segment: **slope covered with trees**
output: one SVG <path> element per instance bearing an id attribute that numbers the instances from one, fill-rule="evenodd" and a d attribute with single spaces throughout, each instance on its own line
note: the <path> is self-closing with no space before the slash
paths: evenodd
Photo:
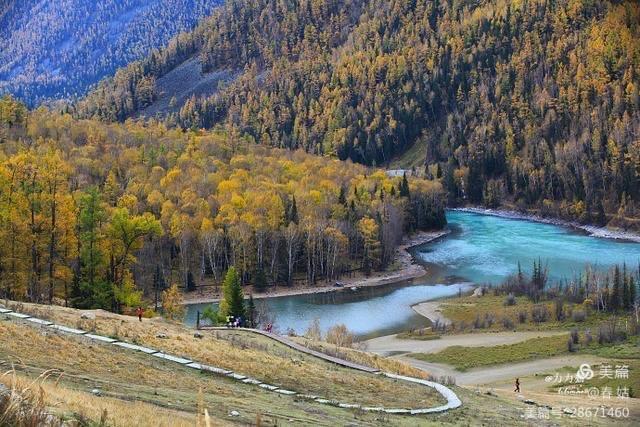
<path id="1" fill-rule="evenodd" d="M 113 73 L 117 68 L 144 57 L 153 49 L 163 46 L 174 36 L 180 32 L 192 29 L 201 18 L 209 14 L 221 1 L 215 0 L 114 0 L 95 2 L 78 0 L 9 0 L 0 6 L 0 93 L 11 93 L 33 106 L 47 98 L 63 98 L 84 95 L 87 88 L 105 76 Z"/>
<path id="2" fill-rule="evenodd" d="M 344 272 L 382 270 L 389 264 L 403 233 L 442 227 L 445 223 L 443 190 L 439 181 L 390 177 L 383 172 L 347 162 L 251 144 L 234 133 L 172 130 L 159 123 L 106 124 L 93 120 L 80 120 L 41 108 L 31 112 L 8 97 L 0 101 L 0 242 L 0 297 L 48 302 L 61 297 L 77 306 L 118 309 L 138 305 L 142 290 L 153 296 L 173 282 L 192 290 L 204 282 L 220 283 L 222 273 L 234 265 L 243 284 L 250 283 L 258 287 L 302 281 L 311 284 L 340 277 Z"/>
<path id="3" fill-rule="evenodd" d="M 166 116 L 167 123 L 193 129 L 225 124 L 261 144 L 303 149 L 367 164 L 385 164 L 418 143 L 426 172 L 442 180 L 453 202 L 496 206 L 506 203 L 585 221 L 638 227 L 640 192 L 640 7 L 634 1 L 576 0 L 477 0 L 413 0 L 301 0 L 290 2 L 232 0 L 192 32 L 173 40 L 166 49 L 121 71 L 77 106 L 76 114 L 122 121 L 154 98 L 153 80 L 187 59 L 196 56 L 205 70 L 231 69 L 241 73 L 237 80 L 210 97 L 189 99 L 178 114 Z"/>

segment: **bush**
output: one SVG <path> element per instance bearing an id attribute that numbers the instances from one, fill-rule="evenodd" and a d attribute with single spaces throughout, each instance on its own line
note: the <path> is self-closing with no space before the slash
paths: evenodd
<path id="1" fill-rule="evenodd" d="M 162 305 L 163 313 L 166 318 L 170 320 L 182 320 L 184 316 L 185 312 L 185 308 L 182 302 L 183 301 L 182 296 L 175 282 L 171 287 L 163 292 L 162 297 Z"/>
<path id="2" fill-rule="evenodd" d="M 557 321 L 561 321 L 565 319 L 564 310 L 564 300 L 561 298 L 557 298 L 554 300 L 555 316 L 555 317 Z"/>
<path id="3" fill-rule="evenodd" d="M 571 342 L 572 340 L 573 344 L 578 344 L 579 342 L 579 334 L 577 329 L 573 329 L 570 334 Z"/>
<path id="4" fill-rule="evenodd" d="M 476 329 L 481 329 L 485 328 L 486 325 L 484 320 L 481 318 L 479 314 L 478 314 L 473 322 L 473 327 Z"/>
<path id="5" fill-rule="evenodd" d="M 212 326 L 216 326 L 220 323 L 219 314 L 217 310 L 216 310 L 211 306 L 207 306 L 203 311 L 201 314 L 201 320 L 208 320 Z"/>
<path id="6" fill-rule="evenodd" d="M 514 323 L 512 319 L 506 316 L 502 318 L 502 324 L 504 328 L 509 330 L 514 329 Z"/>
<path id="7" fill-rule="evenodd" d="M 354 336 L 347 328 L 344 324 L 338 324 L 328 329 L 326 336 L 326 341 L 339 347 L 352 347 L 355 339 Z"/>
<path id="8" fill-rule="evenodd" d="M 593 338 L 591 333 L 590 330 L 586 330 L 584 336 L 585 334 L 585 340 L 584 338 L 585 344 L 587 346 L 592 342 Z"/>
<path id="9" fill-rule="evenodd" d="M 322 335 L 320 326 L 320 322 L 318 318 L 315 318 L 307 330 L 304 335 L 307 339 L 309 339 L 313 341 L 319 341 L 322 339 Z"/>
<path id="10" fill-rule="evenodd" d="M 574 322 L 584 322 L 586 319 L 586 314 L 584 311 L 580 310 L 580 311 L 577 310 L 572 313 L 572 318 Z"/>
<path id="11" fill-rule="evenodd" d="M 513 293 L 509 293 L 505 299 L 504 304 L 506 306 L 512 306 L 516 305 L 516 298 L 514 294 Z"/>
<path id="12" fill-rule="evenodd" d="M 518 315 L 518 319 L 519 323 L 523 324 L 527 322 L 528 314 L 526 311 L 519 311 L 517 317 Z"/>
<path id="13" fill-rule="evenodd" d="M 531 314 L 532 320 L 536 323 L 540 323 L 548 321 L 549 317 L 549 312 L 546 306 L 544 305 L 537 305 L 532 308 L 532 312 Z"/>
<path id="14" fill-rule="evenodd" d="M 617 322 L 615 319 L 604 323 L 600 325 L 598 333 L 598 344 L 604 344 L 613 343 L 625 340 L 627 336 L 626 337 L 626 332 L 617 329 Z"/>
<path id="15" fill-rule="evenodd" d="M 487 328 L 491 328 L 492 326 L 495 322 L 495 317 L 493 314 L 487 313 L 486 312 L 484 321 Z"/>

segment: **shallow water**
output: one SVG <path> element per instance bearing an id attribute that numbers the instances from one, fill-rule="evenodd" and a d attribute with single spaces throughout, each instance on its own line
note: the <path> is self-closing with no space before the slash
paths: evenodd
<path id="1" fill-rule="evenodd" d="M 512 219 L 459 211 L 449 211 L 447 216 L 452 233 L 445 238 L 422 247 L 414 253 L 423 261 L 434 265 L 439 274 L 435 275 L 434 280 L 444 280 L 451 276 L 462 277 L 476 283 L 499 283 L 509 275 L 517 272 L 519 261 L 524 272 L 531 272 L 534 261 L 540 260 L 548 270 L 550 282 L 573 278 L 583 272 L 586 264 L 590 264 L 596 268 L 605 269 L 617 263 L 621 264 L 625 262 L 631 268 L 636 268 L 640 259 L 640 244 L 588 236 L 582 232 L 559 226 L 517 219 Z"/>
<path id="2" fill-rule="evenodd" d="M 449 211 L 447 215 L 452 234 L 417 249 L 413 253 L 428 265 L 428 275 L 418 280 L 379 287 L 360 288 L 355 291 L 348 289 L 323 294 L 276 297 L 257 301 L 274 319 L 276 327 L 282 332 L 292 329 L 299 334 L 303 334 L 315 318 L 319 319 L 323 331 L 336 324 L 343 323 L 353 332 L 364 338 L 394 333 L 413 327 L 425 326 L 428 322 L 411 309 L 411 305 L 424 301 L 455 295 L 466 282 L 498 284 L 510 274 L 516 273 L 519 260 L 524 272 L 530 272 L 534 260 L 540 259 L 548 268 L 551 281 L 573 277 L 584 269 L 585 264 L 590 263 L 599 268 L 609 268 L 612 264 L 625 262 L 635 268 L 640 260 L 640 244 L 592 237 L 578 231 L 558 226 L 517 219 L 510 219 L 467 212 Z M 207 304 L 189 305 L 186 322 L 194 325 L 197 311 L 202 311 Z"/>

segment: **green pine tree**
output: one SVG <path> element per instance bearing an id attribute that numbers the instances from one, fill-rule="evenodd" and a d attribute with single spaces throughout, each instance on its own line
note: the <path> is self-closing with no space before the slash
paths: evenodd
<path id="1" fill-rule="evenodd" d="M 232 316 L 236 318 L 245 316 L 244 297 L 242 290 L 239 276 L 235 268 L 232 265 L 227 272 L 223 284 L 223 298 L 220 304 L 220 312 L 223 317 Z"/>
<path id="2" fill-rule="evenodd" d="M 614 272 L 612 288 L 610 296 L 609 307 L 610 311 L 616 311 L 620 308 L 621 292 L 621 279 L 620 270 L 618 265 L 615 265 Z"/>

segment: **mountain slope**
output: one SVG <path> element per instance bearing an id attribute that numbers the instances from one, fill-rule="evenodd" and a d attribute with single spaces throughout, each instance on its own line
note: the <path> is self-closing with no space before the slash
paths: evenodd
<path id="1" fill-rule="evenodd" d="M 225 122 L 260 143 L 329 154 L 368 164 L 386 164 L 418 143 L 426 173 L 442 177 L 453 201 L 498 206 L 504 201 L 586 221 L 624 225 L 638 214 L 640 166 L 640 9 L 636 1 L 529 0 L 428 1 L 336 0 L 282 2 L 231 0 L 193 32 L 171 42 L 166 49 L 119 72 L 77 106 L 77 114 L 121 121 L 155 101 L 154 80 L 195 56 L 205 72 L 228 70 L 241 73 L 235 81 L 207 97 L 189 97 L 178 114 L 169 114 L 166 122 L 192 128 L 209 127 Z"/>
<path id="2" fill-rule="evenodd" d="M 106 75 L 113 73 L 117 68 L 147 55 L 152 49 L 165 45 L 170 38 L 182 31 L 191 29 L 201 17 L 208 15 L 221 1 L 193 0 L 112 0 L 95 3 L 78 0 L 32 0 L 18 1 L 11 0 L 0 10 L 0 93 L 11 93 L 34 106 L 45 98 L 60 98 L 84 94 L 88 87 Z"/>

